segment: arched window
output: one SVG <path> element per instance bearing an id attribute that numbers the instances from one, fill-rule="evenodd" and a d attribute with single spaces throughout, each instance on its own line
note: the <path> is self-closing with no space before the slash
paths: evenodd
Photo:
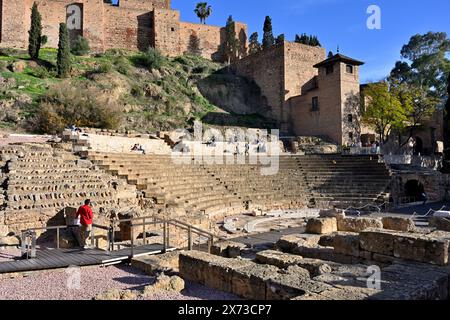
<path id="1" fill-rule="evenodd" d="M 348 114 L 347 118 L 349 123 L 352 123 L 353 121 L 353 115 L 352 114 Z"/>

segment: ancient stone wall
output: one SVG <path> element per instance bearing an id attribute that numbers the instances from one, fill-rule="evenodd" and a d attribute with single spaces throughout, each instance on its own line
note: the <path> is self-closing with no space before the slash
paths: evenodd
<path id="1" fill-rule="evenodd" d="M 150 8 L 149 7 L 161 9 L 170 9 L 170 0 L 119 0 L 119 4 L 118 7 L 123 8 L 130 9 L 147 10 Z"/>
<path id="2" fill-rule="evenodd" d="M 320 70 L 317 80 L 317 88 L 309 91 L 300 96 L 294 97 L 288 101 L 290 112 L 291 123 L 294 133 L 300 135 L 321 135 L 326 136 L 338 143 L 341 143 L 341 134 L 342 130 L 340 121 L 341 117 L 341 100 L 340 75 L 339 70 L 335 70 L 332 74 L 326 75 L 325 70 Z M 313 112 L 312 103 L 313 97 L 318 97 L 318 109 Z"/>
<path id="3" fill-rule="evenodd" d="M 104 9 L 105 21 L 105 49 L 118 48 L 126 48 L 132 50 L 146 50 L 149 46 L 153 45 L 153 41 L 152 37 L 153 27 L 152 16 L 148 9 L 134 9 L 110 6 L 105 5 Z"/>
<path id="4" fill-rule="evenodd" d="M 176 56 L 180 54 L 180 15 L 179 11 L 168 10 L 162 9 L 156 9 L 153 11 L 154 31 L 154 46 L 160 50 L 160 51 L 169 56 Z"/>
<path id="5" fill-rule="evenodd" d="M 270 117 L 278 121 L 282 120 L 281 115 L 281 111 L 284 100 L 283 92 L 284 92 L 285 67 L 284 60 L 285 59 L 284 44 L 280 44 L 273 47 L 248 56 L 234 63 L 231 68 L 233 72 L 240 76 L 243 76 L 253 80 L 260 88 L 263 96 L 267 98 L 268 105 L 271 107 L 271 113 L 262 115 Z"/>
<path id="6" fill-rule="evenodd" d="M 145 50 L 150 46 L 155 47 L 167 56 L 176 56 L 186 52 L 190 42 L 192 34 L 196 34 L 201 40 L 204 51 L 203 56 L 208 59 L 221 60 L 220 47 L 224 40 L 224 28 L 190 23 L 180 23 L 180 12 L 170 9 L 170 0 L 121 0 L 118 6 L 105 3 L 101 0 L 35 0 L 42 16 L 43 32 L 48 38 L 47 46 L 56 48 L 58 44 L 59 23 L 64 22 L 68 23 L 69 33 L 73 40 L 79 35 L 89 39 L 92 52 L 100 52 L 112 48 L 138 50 Z M 30 17 L 33 0 L 1 1 L 0 46 L 26 48 L 28 41 L 27 31 L 30 27 Z M 241 56 L 243 56 L 247 46 L 247 28 L 245 24 L 236 23 L 236 31 L 241 43 Z"/>

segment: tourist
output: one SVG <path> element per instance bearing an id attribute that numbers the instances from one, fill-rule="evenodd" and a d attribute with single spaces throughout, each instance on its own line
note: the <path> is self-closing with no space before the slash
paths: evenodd
<path id="1" fill-rule="evenodd" d="M 427 203 L 428 199 L 428 197 L 425 191 L 421 194 L 422 198 L 423 199 L 424 199 L 423 205 L 425 205 Z"/>
<path id="2" fill-rule="evenodd" d="M 85 200 L 84 205 L 80 206 L 76 214 L 77 219 L 79 216 L 80 220 L 80 235 L 81 241 L 80 246 L 85 249 L 91 248 L 88 244 L 88 240 L 91 236 L 93 219 L 93 212 L 91 206 L 91 201 L 92 200 L 89 199 Z"/>

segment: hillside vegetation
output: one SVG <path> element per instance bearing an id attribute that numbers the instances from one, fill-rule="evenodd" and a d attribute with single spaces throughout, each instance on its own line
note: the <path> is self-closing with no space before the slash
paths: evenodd
<path id="1" fill-rule="evenodd" d="M 4 48 L 0 53 L 0 126 L 3 130 L 45 133 L 57 133 L 70 124 L 124 131 L 151 132 L 190 127 L 196 118 L 212 125 L 223 125 L 272 127 L 273 123 L 242 108 L 241 116 L 236 105 L 242 105 L 249 101 L 263 101 L 260 97 L 249 99 L 248 95 L 261 95 L 258 89 L 247 89 L 256 86 L 238 77 L 222 73 L 223 65 L 195 56 L 182 56 L 174 58 L 165 58 L 154 50 L 142 53 L 113 50 L 94 56 L 73 56 L 71 75 L 69 79 L 60 79 L 56 77 L 56 61 L 57 51 L 52 49 L 42 49 L 38 61 L 31 61 L 27 53 Z M 238 81 L 248 83 L 244 87 L 232 85 Z M 220 85 L 220 100 L 217 96 L 215 84 Z M 201 82 L 203 88 L 209 88 L 201 93 L 197 86 Z M 220 103 L 220 108 L 211 102 Z"/>

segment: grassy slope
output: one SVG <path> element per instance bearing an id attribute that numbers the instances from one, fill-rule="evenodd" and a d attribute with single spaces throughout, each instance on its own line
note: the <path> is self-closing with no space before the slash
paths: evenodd
<path id="1" fill-rule="evenodd" d="M 101 55 L 79 57 L 73 56 L 71 84 L 95 86 L 118 101 L 123 108 L 123 120 L 119 129 L 145 132 L 188 127 L 193 119 L 202 119 L 209 114 L 224 112 L 203 97 L 196 87 L 196 81 L 206 77 L 220 69 L 222 65 L 198 57 L 184 56 L 165 60 L 160 68 L 153 70 L 139 66 L 136 62 L 137 53 L 113 50 Z M 40 99 L 50 87 L 58 85 L 62 80 L 55 77 L 55 68 L 57 51 L 53 49 L 41 49 L 39 66 L 30 61 L 27 54 L 8 50 L 4 50 L 0 58 L 0 74 L 4 79 L 15 78 L 15 83 L 7 87 L 0 87 L 0 100 L 12 102 L 19 97 L 29 97 L 27 103 L 21 103 L 9 110 L 2 110 L 0 117 L 0 127 L 18 131 L 27 130 L 25 123 L 34 115 Z M 254 116 L 246 116 L 230 115 L 234 118 L 233 125 L 241 123 L 247 125 L 252 123 Z M 27 67 L 21 72 L 13 72 L 9 70 L 9 66 L 16 61 L 23 61 L 27 63 Z M 19 115 L 19 119 L 5 115 L 12 112 Z"/>

